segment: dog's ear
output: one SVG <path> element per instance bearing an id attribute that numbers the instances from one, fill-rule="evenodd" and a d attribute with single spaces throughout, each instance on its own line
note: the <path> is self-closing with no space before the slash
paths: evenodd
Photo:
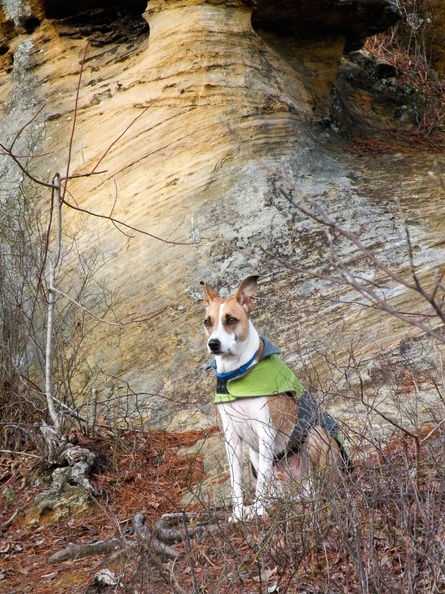
<path id="1" fill-rule="evenodd" d="M 245 310 L 249 312 L 253 308 L 254 302 L 254 295 L 256 291 L 257 287 L 257 282 L 260 275 L 251 275 L 243 280 L 237 290 L 234 296 L 235 298 Z"/>
<path id="2" fill-rule="evenodd" d="M 213 288 L 212 286 L 207 283 L 203 280 L 202 281 L 201 279 L 200 284 L 204 286 L 204 297 L 207 304 L 220 297 L 219 296 Z"/>

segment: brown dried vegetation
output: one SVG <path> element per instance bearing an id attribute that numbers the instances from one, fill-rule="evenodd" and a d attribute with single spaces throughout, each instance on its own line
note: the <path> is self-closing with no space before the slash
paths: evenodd
<path id="1" fill-rule="evenodd" d="M 78 435 L 78 442 L 95 450 L 100 460 L 93 482 L 102 489 L 102 496 L 90 502 L 89 508 L 51 525 L 43 515 L 37 522 L 26 523 L 36 495 L 42 491 L 42 464 L 34 458 L 3 456 L 1 463 L 2 480 L 1 517 L 1 592 L 43 594 L 49 592 L 79 594 L 101 592 L 141 593 L 198 592 L 220 593 L 299 592 L 321 593 L 408 592 L 425 593 L 445 591 L 445 526 L 442 512 L 445 501 L 444 434 L 440 426 L 425 426 L 418 435 L 418 448 L 410 436 L 395 434 L 382 449 L 355 453 L 355 470 L 345 477 L 339 492 L 329 494 L 323 499 L 298 503 L 281 500 L 273 507 L 268 518 L 248 523 L 228 524 L 222 512 L 215 510 L 213 520 L 207 520 L 193 537 L 186 536 L 172 545 L 180 554 L 173 562 L 153 554 L 150 548 L 135 544 L 130 523 L 136 513 L 143 512 L 149 525 L 153 526 L 162 513 L 182 511 L 181 495 L 202 478 L 201 459 L 178 456 L 177 448 L 206 438 L 202 431 L 177 434 L 130 432 L 118 436 L 104 431 L 93 443 Z M 100 555 L 50 564 L 47 557 L 71 543 L 87 543 L 118 537 L 121 546 Z M 117 584 L 100 588 L 94 584 L 94 575 L 106 567 L 116 578 Z M 203 509 L 198 503 L 188 511 Z M 201 521 L 199 513 L 191 525 Z"/>

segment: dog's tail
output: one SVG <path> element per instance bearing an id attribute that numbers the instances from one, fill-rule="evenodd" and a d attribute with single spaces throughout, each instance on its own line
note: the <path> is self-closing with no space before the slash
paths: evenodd
<path id="1" fill-rule="evenodd" d="M 351 460 L 345 448 L 344 443 L 344 437 L 337 423 L 329 414 L 325 412 L 322 417 L 320 425 L 326 430 L 330 437 L 334 439 L 338 445 L 343 463 L 342 470 L 348 472 L 352 472 L 354 468 Z"/>

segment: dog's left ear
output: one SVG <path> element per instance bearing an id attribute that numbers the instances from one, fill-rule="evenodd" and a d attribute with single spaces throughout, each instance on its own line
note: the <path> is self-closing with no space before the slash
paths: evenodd
<path id="1" fill-rule="evenodd" d="M 201 279 L 200 284 L 204 286 L 204 296 L 205 300 L 208 304 L 212 301 L 218 298 L 219 296 L 215 290 L 214 291 L 213 287 L 203 280 L 202 281 Z"/>
<path id="2" fill-rule="evenodd" d="M 259 275 L 251 275 L 243 280 L 237 290 L 234 296 L 235 298 L 248 313 L 253 308 L 254 302 L 254 295 L 256 291 Z"/>

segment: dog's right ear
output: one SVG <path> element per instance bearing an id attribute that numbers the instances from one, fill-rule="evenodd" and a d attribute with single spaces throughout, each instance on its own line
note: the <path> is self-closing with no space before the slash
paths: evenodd
<path id="1" fill-rule="evenodd" d="M 257 287 L 257 283 L 260 275 L 251 275 L 243 280 L 237 290 L 234 296 L 235 298 L 245 310 L 248 314 L 253 307 L 255 301 L 254 297 Z"/>
<path id="2" fill-rule="evenodd" d="M 204 296 L 206 303 L 210 303 L 214 300 L 218 298 L 219 298 L 219 296 L 213 288 L 213 287 L 206 282 L 202 280 L 201 279 L 200 284 L 204 286 Z"/>

